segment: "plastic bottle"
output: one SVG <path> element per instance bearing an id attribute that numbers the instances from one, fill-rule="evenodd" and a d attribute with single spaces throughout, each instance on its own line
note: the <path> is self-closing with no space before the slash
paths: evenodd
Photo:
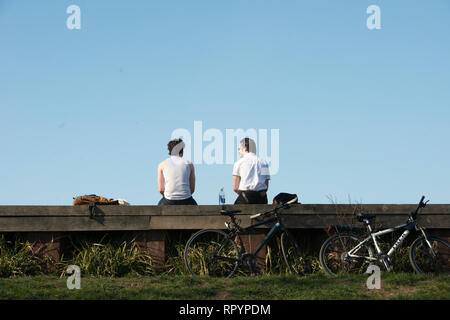
<path id="1" fill-rule="evenodd" d="M 224 205 L 225 203 L 225 194 L 223 186 L 220 190 L 219 195 L 219 205 Z"/>

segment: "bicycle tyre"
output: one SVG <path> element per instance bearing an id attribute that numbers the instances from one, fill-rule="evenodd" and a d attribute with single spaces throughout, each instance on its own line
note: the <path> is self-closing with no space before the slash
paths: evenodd
<path id="1" fill-rule="evenodd" d="M 220 230 L 204 229 L 193 234 L 187 242 L 185 249 L 184 256 L 185 264 L 188 270 L 191 275 L 207 275 L 215 277 L 222 277 L 231 278 L 236 272 L 239 265 L 239 252 L 236 244 L 225 232 Z"/>
<path id="2" fill-rule="evenodd" d="M 430 248 L 426 242 L 424 237 L 418 237 L 411 245 L 409 253 L 410 262 L 416 273 L 421 274 L 429 273 L 440 274 L 450 274 L 450 244 L 446 241 L 440 238 L 433 236 L 427 236 L 437 254 L 437 258 L 433 258 L 431 253 Z"/>
<path id="3" fill-rule="evenodd" d="M 337 234 L 339 235 L 334 235 L 325 240 L 321 247 L 319 255 L 319 259 L 321 267 L 328 275 L 335 275 L 341 272 L 346 273 L 363 273 L 367 270 L 364 266 L 369 263 L 362 261 L 356 261 L 350 262 L 344 260 L 345 253 L 350 249 L 355 247 L 360 241 L 360 239 L 354 235 L 350 234 Z M 373 257 L 373 253 L 370 247 L 364 245 L 360 248 L 364 248 L 367 252 L 357 252 L 361 255 Z"/>
<path id="4" fill-rule="evenodd" d="M 302 274 L 304 271 L 304 261 L 302 253 L 300 247 L 295 239 L 294 239 L 292 234 L 287 234 L 286 232 L 282 232 L 280 240 L 281 240 L 281 246 L 283 257 L 288 268 L 290 273 L 295 274 Z"/>

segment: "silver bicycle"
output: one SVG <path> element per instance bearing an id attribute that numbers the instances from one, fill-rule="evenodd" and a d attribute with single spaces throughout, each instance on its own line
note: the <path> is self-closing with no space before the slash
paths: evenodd
<path id="1" fill-rule="evenodd" d="M 369 264 L 379 264 L 385 267 L 388 272 L 393 270 L 391 259 L 393 254 L 396 250 L 413 230 L 417 230 L 418 236 L 412 243 L 409 252 L 409 260 L 414 270 L 418 273 L 450 274 L 450 244 L 446 241 L 440 238 L 428 234 L 425 229 L 419 226 L 416 221 L 417 216 L 421 208 L 425 207 L 428 201 L 424 202 L 425 197 L 423 195 L 416 210 L 410 213 L 407 223 L 391 228 L 375 232 L 373 230 L 371 222 L 376 216 L 375 214 L 357 214 L 358 221 L 363 222 L 366 226 L 368 233 L 367 237 L 361 240 L 355 233 L 347 231 L 341 232 L 327 239 L 323 244 L 320 251 L 320 263 L 323 270 L 327 273 L 333 275 L 339 273 L 364 273 Z M 405 230 L 386 254 L 380 248 L 377 237 L 403 229 Z"/>

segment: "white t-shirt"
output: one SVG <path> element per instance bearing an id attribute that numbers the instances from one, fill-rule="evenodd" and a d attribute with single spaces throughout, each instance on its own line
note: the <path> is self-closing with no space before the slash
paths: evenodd
<path id="1" fill-rule="evenodd" d="M 191 170 L 188 161 L 178 156 L 171 156 L 167 161 L 165 166 L 163 170 L 163 174 L 165 182 L 164 191 L 164 198 L 171 200 L 181 200 L 186 199 L 191 197 L 190 184 L 190 179 L 189 181 Z"/>
<path id="2" fill-rule="evenodd" d="M 267 163 L 263 160 L 257 157 L 254 152 L 247 153 L 234 164 L 233 171 L 233 176 L 240 176 L 239 190 L 244 191 L 260 191 L 268 189 L 265 181 L 270 178 L 269 168 Z"/>

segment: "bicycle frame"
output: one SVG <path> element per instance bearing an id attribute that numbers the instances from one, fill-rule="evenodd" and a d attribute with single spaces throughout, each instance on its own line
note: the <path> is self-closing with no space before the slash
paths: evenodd
<path id="1" fill-rule="evenodd" d="M 363 258 L 370 261 L 375 261 L 379 259 L 375 257 L 359 256 L 354 254 L 354 252 L 358 251 L 364 244 L 372 240 L 374 244 L 377 251 L 378 255 L 382 255 L 383 253 L 379 246 L 376 238 L 383 235 L 388 234 L 401 229 L 406 229 L 390 249 L 386 255 L 390 258 L 396 250 L 402 243 L 414 228 L 418 228 L 416 222 L 412 221 L 392 228 L 382 230 L 374 233 L 369 223 L 367 225 L 370 235 L 359 243 L 359 244 L 348 252 L 348 256 L 352 258 Z M 421 229 L 424 234 L 426 238 L 426 236 L 423 230 Z"/>
<path id="2" fill-rule="evenodd" d="M 246 253 L 241 237 L 241 233 L 245 233 L 254 229 L 259 226 L 270 223 L 276 222 L 274 226 L 270 230 L 258 247 L 252 254 L 256 256 L 258 253 L 267 243 L 278 229 L 280 229 L 285 232 L 290 236 L 290 235 L 285 227 L 281 222 L 279 217 L 274 217 L 257 223 L 246 228 L 239 227 L 238 230 L 232 233 L 231 236 L 232 237 L 238 236 L 239 242 L 242 249 L 241 250 L 240 254 Z"/>

